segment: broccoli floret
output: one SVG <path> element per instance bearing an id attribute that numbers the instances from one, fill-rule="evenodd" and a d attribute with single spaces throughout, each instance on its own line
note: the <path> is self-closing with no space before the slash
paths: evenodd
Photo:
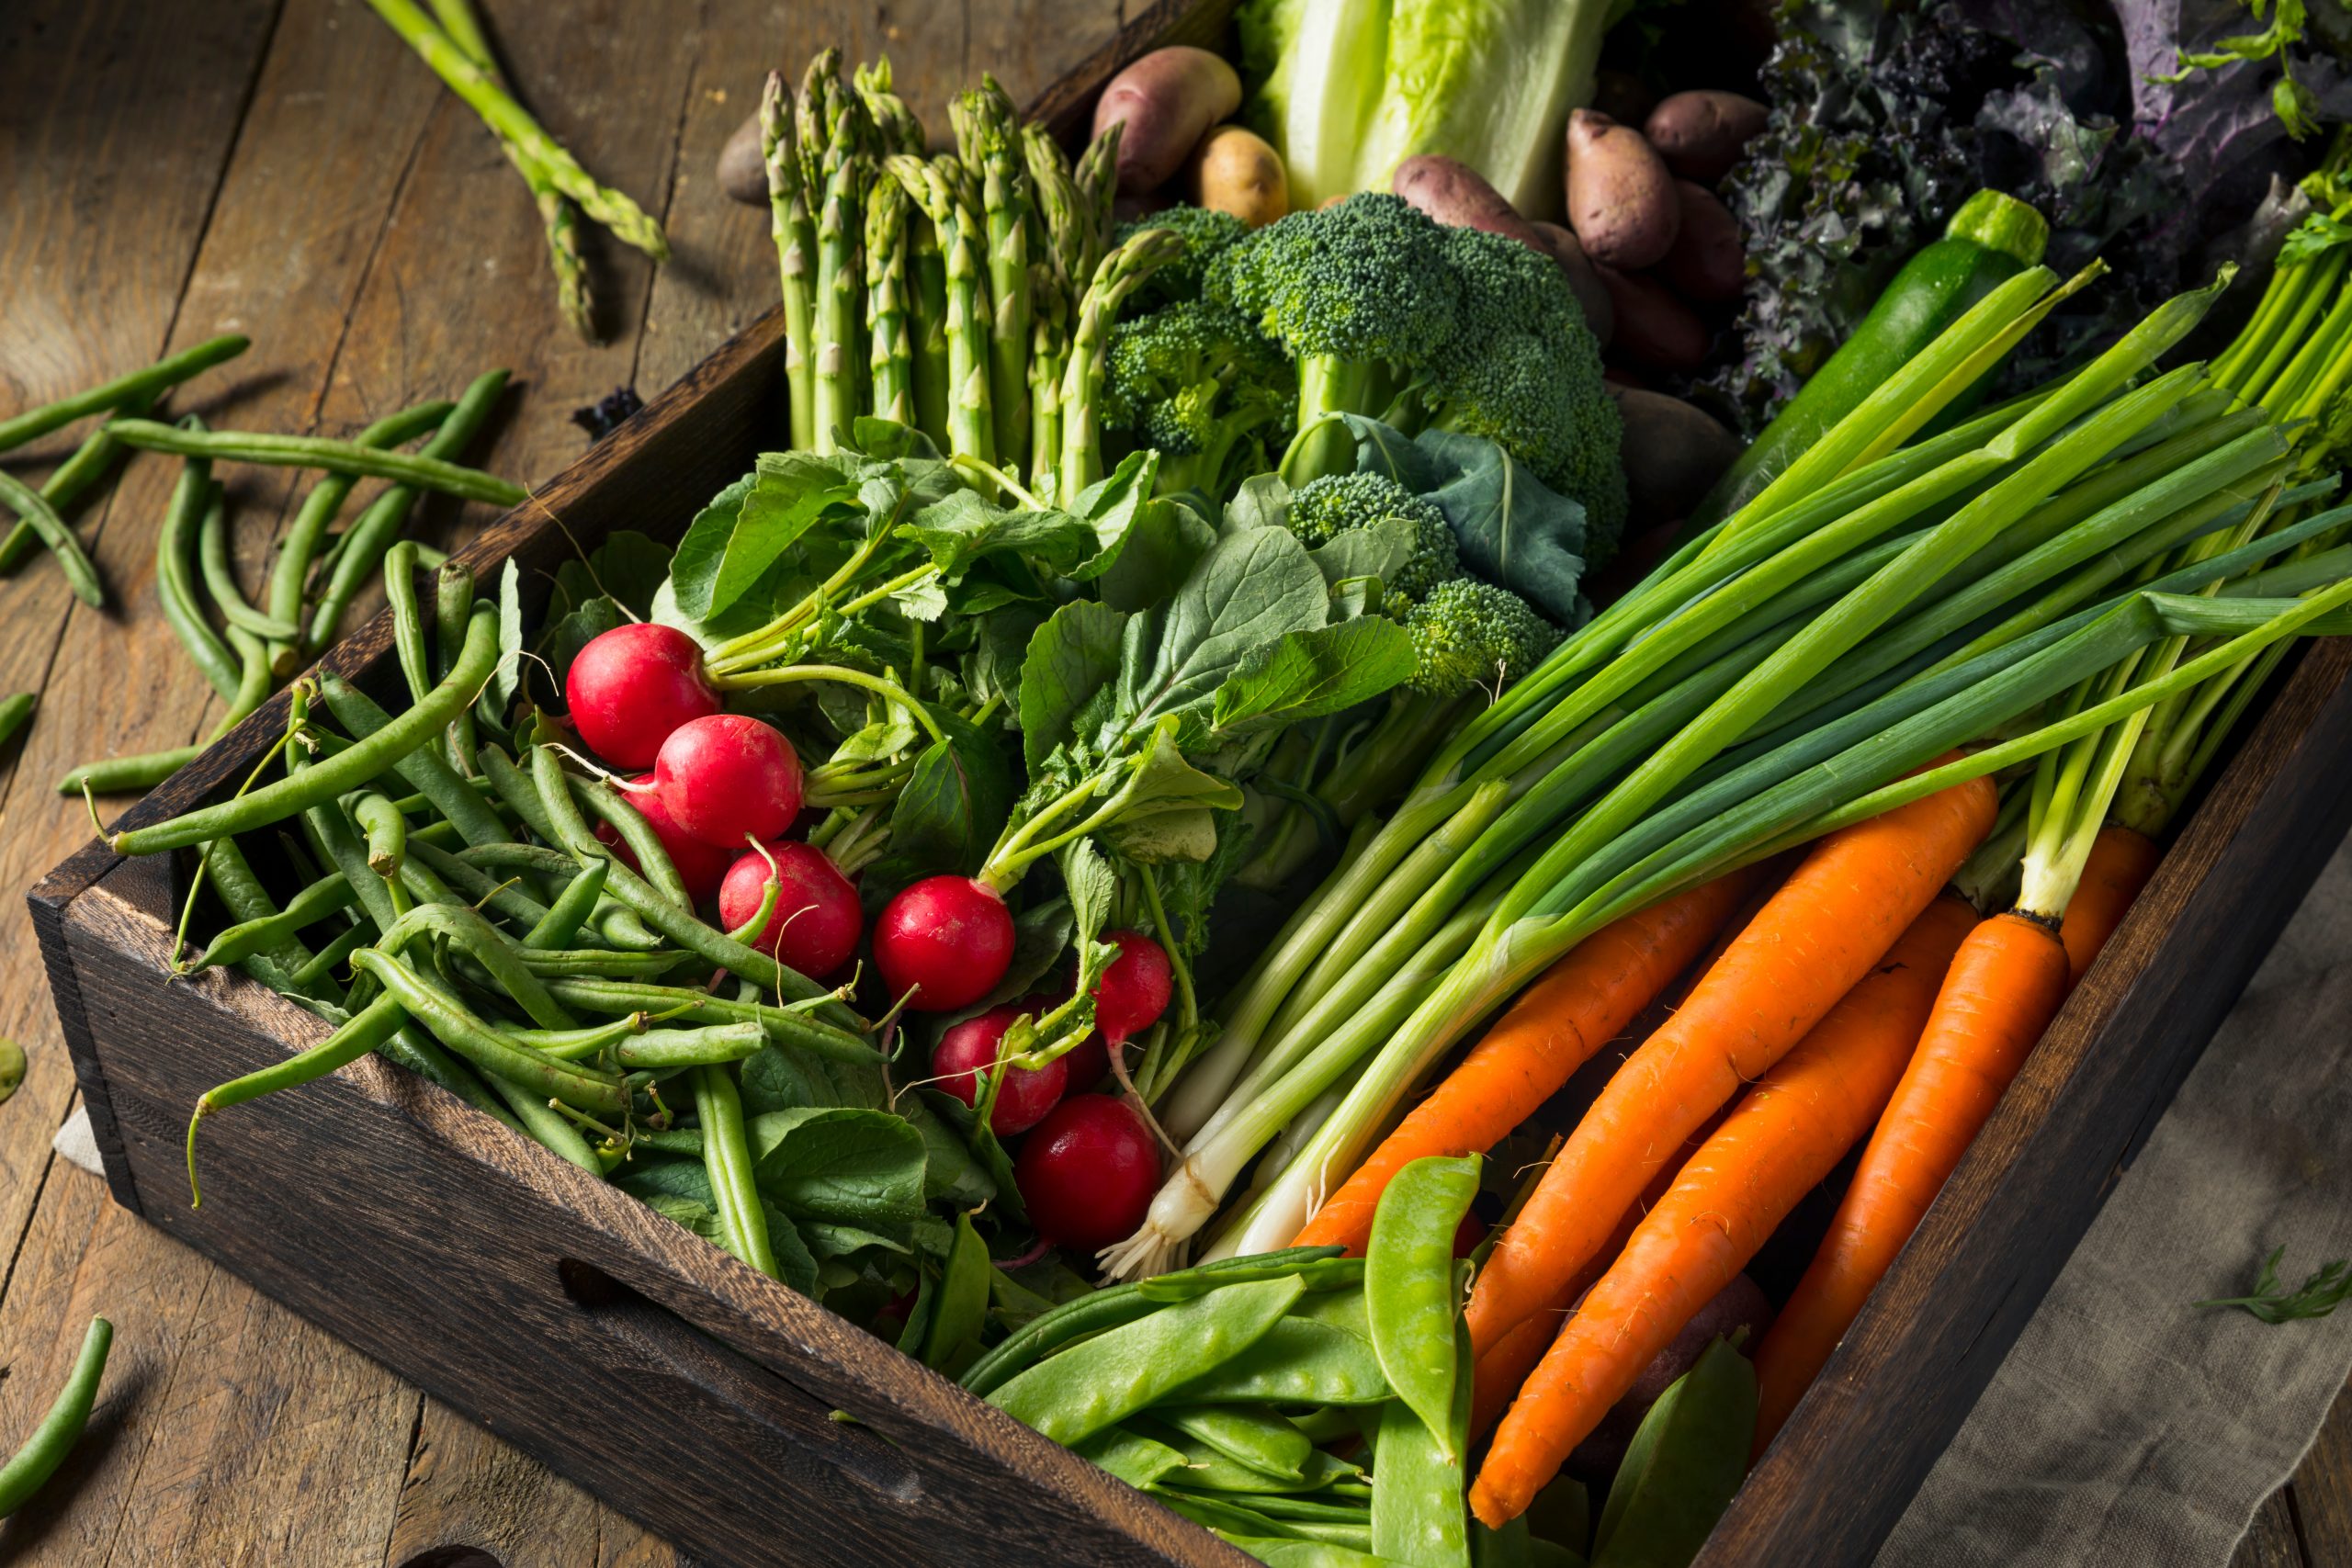
<path id="1" fill-rule="evenodd" d="M 1426 498 L 1416 496 L 1393 480 L 1375 472 L 1322 476 L 1300 487 L 1292 496 L 1287 526 L 1310 547 L 1326 543 L 1341 532 L 1373 526 L 1398 517 L 1413 525 L 1415 545 L 1408 558 L 1383 584 L 1390 594 L 1383 608 L 1400 619 L 1435 589 L 1460 575 L 1457 541 L 1442 511 Z"/>
<path id="2" fill-rule="evenodd" d="M 1210 270 L 1208 297 L 1230 301 L 1286 348 L 1299 363 L 1298 429 L 1336 412 L 1378 415 L 1402 389 L 1428 373 L 1456 335 L 1462 288 L 1439 225 L 1395 196 L 1366 192 L 1329 209 L 1292 214 L 1253 233 L 1224 254 Z M 1311 454 L 1308 473 L 1340 472 L 1343 449 L 1353 446 L 1344 430 L 1329 431 L 1330 452 Z"/>
<path id="3" fill-rule="evenodd" d="M 1416 657 L 1416 670 L 1408 683 L 1413 690 L 1436 696 L 1454 696 L 1475 686 L 1510 682 L 1529 671 L 1549 653 L 1563 635 L 1515 592 L 1475 579 L 1456 578 L 1439 584 L 1405 619 Z"/>
<path id="4" fill-rule="evenodd" d="M 1529 465 L 1540 479 L 1585 507 L 1595 565 L 1611 551 L 1626 515 L 1627 492 L 1620 458 L 1621 426 L 1615 405 L 1602 383 L 1599 352 L 1557 265 L 1516 241 L 1467 228 L 1444 231 L 1446 251 L 1464 285 L 1456 336 L 1436 361 L 1419 396 L 1426 424 L 1488 437 Z"/>
<path id="5" fill-rule="evenodd" d="M 1269 468 L 1285 434 L 1296 394 L 1295 374 L 1287 356 L 1229 307 L 1192 299 L 1118 322 L 1112 331 L 1102 408 L 1103 425 L 1163 453 L 1159 485 L 1164 494 L 1194 488 L 1222 500 L 1247 473 Z"/>
<path id="6" fill-rule="evenodd" d="M 1140 220 L 1119 222 L 1114 231 L 1114 245 L 1148 227 L 1174 231 L 1185 243 L 1182 254 L 1156 272 L 1133 296 L 1134 308 L 1140 311 L 1202 296 L 1209 269 L 1219 256 L 1248 235 L 1250 229 L 1239 218 L 1221 210 L 1178 204 L 1157 211 Z"/>

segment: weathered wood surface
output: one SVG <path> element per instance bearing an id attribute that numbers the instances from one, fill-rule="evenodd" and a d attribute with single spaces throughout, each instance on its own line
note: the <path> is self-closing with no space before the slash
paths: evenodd
<path id="1" fill-rule="evenodd" d="M 545 479 L 583 449 L 570 412 L 624 383 L 658 391 L 773 300 L 773 257 L 762 215 L 722 199 L 711 175 L 718 148 L 756 96 L 762 73 L 837 40 L 855 58 L 888 51 L 918 112 L 944 126 L 946 94 L 984 66 L 1025 97 L 1105 41 L 1122 20 L 1118 0 L 918 6 L 734 0 L 487 0 L 488 25 L 519 93 L 590 167 L 665 220 L 677 257 L 659 273 L 621 246 L 591 240 L 604 345 L 582 344 L 556 317 L 536 213 L 491 140 L 358 0 L 185 0 L 163 12 L 138 0 L 22 0 L 0 8 L 0 143 L 10 150 L 0 197 L 0 415 L 44 401 L 221 331 L 246 332 L 254 349 L 178 402 L 225 426 L 339 434 L 503 364 L 517 378 L 476 460 L 526 482 Z M 20 1431 L 46 1402 L 88 1314 L 104 1311 L 119 1329 L 106 1403 L 53 1496 L 0 1528 L 0 1555 L 13 1563 L 458 1564 L 442 1548 L 478 1544 L 498 1562 L 651 1566 L 677 1556 L 640 1529 L 108 1201 L 103 1185 L 49 1155 L 74 1090 L 29 928 L 13 912 L 0 925 L 0 1032 L 27 1045 L 32 1068 L 0 1124 L 0 1435 Z M 101 615 L 74 604 L 44 561 L 0 581 L 0 692 L 40 691 L 37 724 L 0 763 L 0 886 L 21 890 L 89 836 L 84 809 L 49 787 L 74 761 L 196 739 L 218 713 L 155 611 L 153 536 L 175 466 L 143 457 L 78 520 L 119 608 Z M 232 468 L 241 573 L 256 589 L 298 489 L 286 474 Z M 480 527 L 485 509 L 426 506 L 419 532 L 444 540 Z M 61 436 L 7 459 L 28 476 L 71 446 Z"/>
<path id="2" fill-rule="evenodd" d="M 760 70 L 837 40 L 854 57 L 889 51 L 910 99 L 936 126 L 948 88 L 984 66 L 1025 97 L 1101 45 L 1123 18 L 1118 0 L 978 0 L 934 7 L 706 0 L 489 1 L 492 29 L 521 93 L 592 167 L 664 218 L 678 258 L 659 273 L 615 244 L 594 243 L 604 346 L 579 344 L 554 316 L 537 220 L 489 139 L 356 0 L 186 0 L 165 26 L 136 1 L 26 0 L 0 10 L 0 129 L 13 154 L 1 208 L 0 415 L 226 329 L 250 333 L 255 350 L 184 402 L 222 423 L 340 433 L 499 363 L 518 378 L 478 459 L 520 479 L 542 480 L 582 449 L 569 411 L 625 382 L 656 391 L 769 303 L 772 257 L 759 216 L 719 198 L 710 174 L 718 148 L 755 97 Z M 0 1557 L 27 1563 L 236 1562 L 644 1565 L 680 1559 L 633 1524 L 109 1201 L 100 1183 L 51 1160 L 46 1145 L 74 1094 L 28 931 L 15 916 L 0 931 L 0 1029 L 32 1049 L 31 1078 L 0 1114 L 0 1435 L 20 1429 L 47 1399 L 87 1314 L 103 1310 L 120 1328 L 107 1400 L 51 1501 L 0 1527 Z M 144 458 L 79 522 L 126 613 L 100 616 L 74 604 L 41 564 L 0 585 L 0 691 L 42 690 L 44 709 L 27 745 L 0 761 L 0 880 L 21 888 L 87 836 L 81 807 L 48 793 L 56 773 L 85 757 L 183 743 L 209 727 L 203 689 L 154 614 L 149 550 L 173 467 Z M 2239 1561 L 2284 1568 L 2352 1562 L 2352 1402 L 2346 1402 L 2289 1492 L 2267 1505 Z M 286 475 L 235 469 L 240 570 L 256 586 L 296 490 Z M 425 508 L 420 530 L 445 540 L 481 526 L 481 509 Z"/>

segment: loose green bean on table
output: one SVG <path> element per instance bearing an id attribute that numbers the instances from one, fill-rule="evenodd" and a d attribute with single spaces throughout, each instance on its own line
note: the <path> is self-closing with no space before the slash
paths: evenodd
<path id="1" fill-rule="evenodd" d="M 528 491 L 494 475 L 439 459 L 368 446 L 348 439 L 263 433 L 185 430 L 150 420 L 117 420 L 108 426 L 119 440 L 139 448 L 178 455 L 277 466 L 312 468 L 366 477 L 374 477 L 510 508 L 527 499 Z"/>
<path id="2" fill-rule="evenodd" d="M 102 1381 L 113 1337 L 112 1324 L 102 1316 L 93 1318 L 67 1380 L 47 1413 L 0 1471 L 0 1518 L 17 1512 L 60 1467 L 85 1429 Z"/>

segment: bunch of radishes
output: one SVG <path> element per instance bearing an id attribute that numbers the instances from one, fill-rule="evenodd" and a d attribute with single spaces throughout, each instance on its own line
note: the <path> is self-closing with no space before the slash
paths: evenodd
<path id="1" fill-rule="evenodd" d="M 804 805 L 803 768 L 788 738 L 759 717 L 728 712 L 704 671 L 702 649 L 684 631 L 659 623 L 633 623 L 597 635 L 572 660 L 564 681 L 571 720 L 582 743 L 604 761 L 637 775 L 625 784 L 696 905 L 716 901 L 721 926 L 739 931 L 754 918 L 773 882 L 778 896 L 758 943 L 782 964 L 815 979 L 837 976 L 857 953 L 865 928 L 859 890 L 823 851 L 790 835 Z M 1015 1176 L 1034 1226 L 1046 1239 L 1089 1252 L 1126 1234 L 1140 1221 L 1160 1178 L 1158 1145 L 1139 1111 L 1120 1097 L 1091 1091 L 1110 1073 L 1110 1052 L 1158 1021 L 1171 997 L 1172 965 L 1159 943 L 1138 931 L 1112 931 L 1102 939 L 1119 949 L 1092 990 L 1094 1035 L 1034 1068 L 1007 1064 L 989 1116 L 989 1132 L 1001 1138 L 1021 1137 Z M 1013 917 L 995 888 L 967 875 L 928 875 L 894 894 L 875 921 L 870 953 L 888 1003 L 922 1015 L 963 1012 L 1000 987 L 1014 955 Z M 1014 1021 L 1042 1013 L 1061 998 L 1043 995 L 991 1007 L 945 1028 L 931 1058 L 933 1085 L 976 1109 Z M 608 826 L 598 833 L 632 867 L 636 858 Z"/>

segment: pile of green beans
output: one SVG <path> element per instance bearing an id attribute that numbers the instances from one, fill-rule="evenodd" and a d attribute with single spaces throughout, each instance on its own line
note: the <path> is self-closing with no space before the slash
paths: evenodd
<path id="1" fill-rule="evenodd" d="M 1460 1309 L 1468 1272 L 1452 1258 L 1453 1238 L 1479 1183 L 1474 1157 L 1421 1159 L 1401 1169 L 1384 1193 L 1364 1258 L 1341 1258 L 1340 1247 L 1302 1247 L 1217 1261 L 1080 1297 L 1030 1321 L 965 1369 L 963 1385 L 1248 1551 L 1272 1562 L 1387 1561 L 1437 1565 L 1548 1562 L 1555 1554 L 1523 1529 L 1488 1533 L 1467 1515 L 1465 1478 L 1473 1366 Z"/>
<path id="2" fill-rule="evenodd" d="M 774 888 L 752 924 L 731 935 L 705 923 L 684 900 L 661 842 L 619 793 L 595 807 L 638 859 L 633 871 L 591 831 L 578 796 L 596 786 L 566 772 L 558 746 L 526 744 L 524 762 L 459 729 L 499 655 L 498 616 L 491 603 L 474 603 L 469 570 L 452 563 L 435 602 L 463 612 L 459 627 L 429 627 L 415 592 L 390 594 L 408 703 L 396 713 L 332 674 L 296 682 L 275 778 L 257 773 L 236 795 L 109 839 L 123 854 L 198 851 L 197 879 L 229 917 L 184 969 L 232 965 L 317 1012 L 334 1026 L 316 1045 L 203 1094 L 189 1122 L 187 1155 L 195 1195 L 198 1128 L 213 1112 L 317 1080 L 371 1052 L 413 1070 L 590 1174 L 615 1176 L 638 1145 L 700 1155 L 720 1207 L 725 1246 L 763 1272 L 777 1273 L 739 1087 L 743 1066 L 771 1050 L 869 1066 L 880 1063 L 870 1026 L 833 995 L 750 945 L 775 908 Z M 293 886 L 281 902 L 254 868 L 264 854 L 290 865 Z M 413 548 L 395 548 L 396 570 L 413 570 Z"/>
<path id="3" fill-rule="evenodd" d="M 505 388 L 508 372 L 494 369 L 477 378 L 456 402 L 429 401 L 379 421 L 349 440 L 213 432 L 191 416 L 172 424 L 143 418 L 165 366 L 186 374 L 209 361 L 193 353 L 119 383 L 144 401 L 109 403 L 119 414 L 91 437 L 107 455 L 133 447 L 180 456 L 184 465 L 156 537 L 155 588 L 166 624 L 224 706 L 206 742 L 84 763 L 59 779 L 61 793 L 122 794 L 150 789 L 258 708 L 278 685 L 337 637 L 356 599 L 383 568 L 387 594 L 415 598 L 414 570 L 441 566 L 446 557 L 400 538 L 420 491 L 430 490 L 511 506 L 526 495 L 516 485 L 452 461 L 476 438 Z M 247 600 L 235 575 L 230 508 L 211 468 L 218 459 L 308 467 L 322 470 L 289 524 L 260 604 Z M 371 475 L 390 480 L 338 536 L 329 531 L 358 479 Z M 54 508 L 0 484 L 0 498 L 48 538 Z M 79 592 L 86 581 L 62 550 L 60 558 Z M 43 492 L 83 461 L 77 453 Z M 414 454 L 399 448 L 422 436 L 425 444 Z"/>

